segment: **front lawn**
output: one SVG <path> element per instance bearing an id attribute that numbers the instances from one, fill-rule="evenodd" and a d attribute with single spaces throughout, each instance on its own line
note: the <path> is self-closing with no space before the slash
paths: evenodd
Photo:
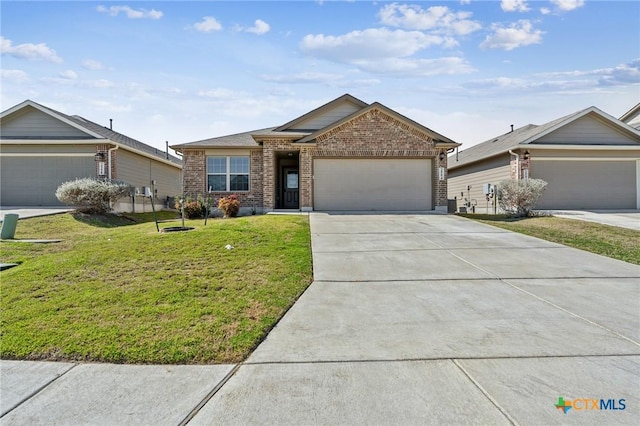
<path id="1" fill-rule="evenodd" d="M 6 359 L 75 360 L 125 363 L 234 363 L 245 359 L 311 282 L 312 276 L 309 224 L 307 216 L 281 216 L 271 215 L 209 220 L 205 227 L 203 220 L 185 221 L 194 231 L 158 234 L 149 214 L 115 218 L 74 217 L 70 214 L 19 220 L 15 239 L 40 238 L 62 238 L 64 242 L 53 244 L 0 242 L 0 261 L 21 264 L 16 267 L 0 272 L 0 327 L 1 335 L 0 356 Z M 182 225 L 177 223 L 162 223 L 161 227 Z"/>
<path id="2" fill-rule="evenodd" d="M 550 241 L 602 255 L 627 262 L 640 265 L 640 231 L 583 221 L 556 217 L 544 217 L 510 218 L 499 215 L 464 214 L 463 216 L 484 223 Z"/>

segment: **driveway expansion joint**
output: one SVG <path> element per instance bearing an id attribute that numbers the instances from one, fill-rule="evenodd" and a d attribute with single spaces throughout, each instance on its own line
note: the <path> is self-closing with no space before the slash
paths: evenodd
<path id="1" fill-rule="evenodd" d="M 468 378 L 473 384 L 500 412 L 512 425 L 519 425 L 500 404 L 489 394 L 487 390 L 482 387 L 471 375 L 470 373 L 465 370 L 463 366 L 454 359 L 451 359 L 452 363 L 462 372 L 464 376 Z"/>
<path id="2" fill-rule="evenodd" d="M 50 385 L 61 377 L 65 375 L 79 364 L 75 363 L 65 371 L 57 375 L 47 382 L 29 394 L 16 404 L 5 412 L 0 418 L 4 417 L 11 412 L 32 398 L 41 392 Z"/>
<path id="3" fill-rule="evenodd" d="M 214 387 L 179 424 L 179 426 L 183 426 L 188 424 L 200 411 L 214 396 L 231 378 L 235 374 L 242 364 L 238 364 L 228 372 L 222 380 L 218 383 Z"/>

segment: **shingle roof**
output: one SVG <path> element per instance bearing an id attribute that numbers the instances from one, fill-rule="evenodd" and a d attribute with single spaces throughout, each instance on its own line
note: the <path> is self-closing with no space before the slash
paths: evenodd
<path id="1" fill-rule="evenodd" d="M 452 169 L 506 152 L 511 149 L 530 143 L 559 127 L 561 127 L 591 112 L 615 122 L 617 120 L 592 106 L 541 125 L 530 124 L 494 138 L 488 140 L 464 150 L 460 150 L 457 154 L 452 154 L 449 158 L 449 168 Z"/>
<path id="2" fill-rule="evenodd" d="M 65 117 L 81 126 L 86 128 L 102 136 L 107 139 L 149 154 L 156 157 L 171 161 L 172 163 L 181 164 L 181 160 L 179 158 L 169 154 L 168 157 L 166 152 L 129 137 L 125 135 L 114 131 L 77 115 L 67 116 Z"/>
<path id="3" fill-rule="evenodd" d="M 167 159 L 167 153 L 151 146 L 105 127 L 77 115 L 71 116 L 38 103 L 30 100 L 27 100 L 22 103 L 17 105 L 1 114 L 5 114 L 28 105 L 63 120 L 95 137 L 101 137 L 150 155 L 180 166 L 182 162 L 179 158 L 169 154 Z"/>
<path id="4" fill-rule="evenodd" d="M 277 127 L 271 127 L 269 128 L 259 129 L 235 134 L 212 138 L 171 146 L 174 149 L 188 148 L 225 147 L 234 147 L 238 148 L 255 147 L 259 147 L 259 144 L 253 139 L 252 135 L 258 133 L 267 133 L 272 131 Z"/>

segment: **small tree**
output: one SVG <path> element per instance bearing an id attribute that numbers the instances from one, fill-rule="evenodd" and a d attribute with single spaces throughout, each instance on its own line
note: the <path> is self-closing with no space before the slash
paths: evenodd
<path id="1" fill-rule="evenodd" d="M 506 212 L 519 217 L 528 216 L 534 208 L 536 203 L 542 195 L 544 190 L 547 185 L 546 181 L 539 179 L 527 179 L 525 180 L 504 180 L 498 183 L 498 198 L 500 207 Z"/>
<path id="2" fill-rule="evenodd" d="M 76 207 L 78 211 L 86 213 L 101 214 L 108 213 L 111 209 L 111 204 L 121 198 L 130 194 L 132 189 L 131 185 L 125 182 L 110 180 L 100 180 L 93 178 L 83 178 L 62 183 L 57 189 L 55 195 L 62 202 Z"/>

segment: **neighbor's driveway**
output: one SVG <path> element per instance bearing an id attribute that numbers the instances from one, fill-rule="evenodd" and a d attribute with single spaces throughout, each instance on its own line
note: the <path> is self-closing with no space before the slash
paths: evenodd
<path id="1" fill-rule="evenodd" d="M 512 422 L 522 424 L 636 424 L 640 415 L 640 310 L 640 267 L 446 215 L 336 215 L 313 213 L 311 223 L 315 281 L 249 359 L 196 416 L 191 424 L 503 424 Z M 577 398 L 626 399 L 626 410 L 563 413 L 553 406 L 561 395 L 566 400 Z"/>

